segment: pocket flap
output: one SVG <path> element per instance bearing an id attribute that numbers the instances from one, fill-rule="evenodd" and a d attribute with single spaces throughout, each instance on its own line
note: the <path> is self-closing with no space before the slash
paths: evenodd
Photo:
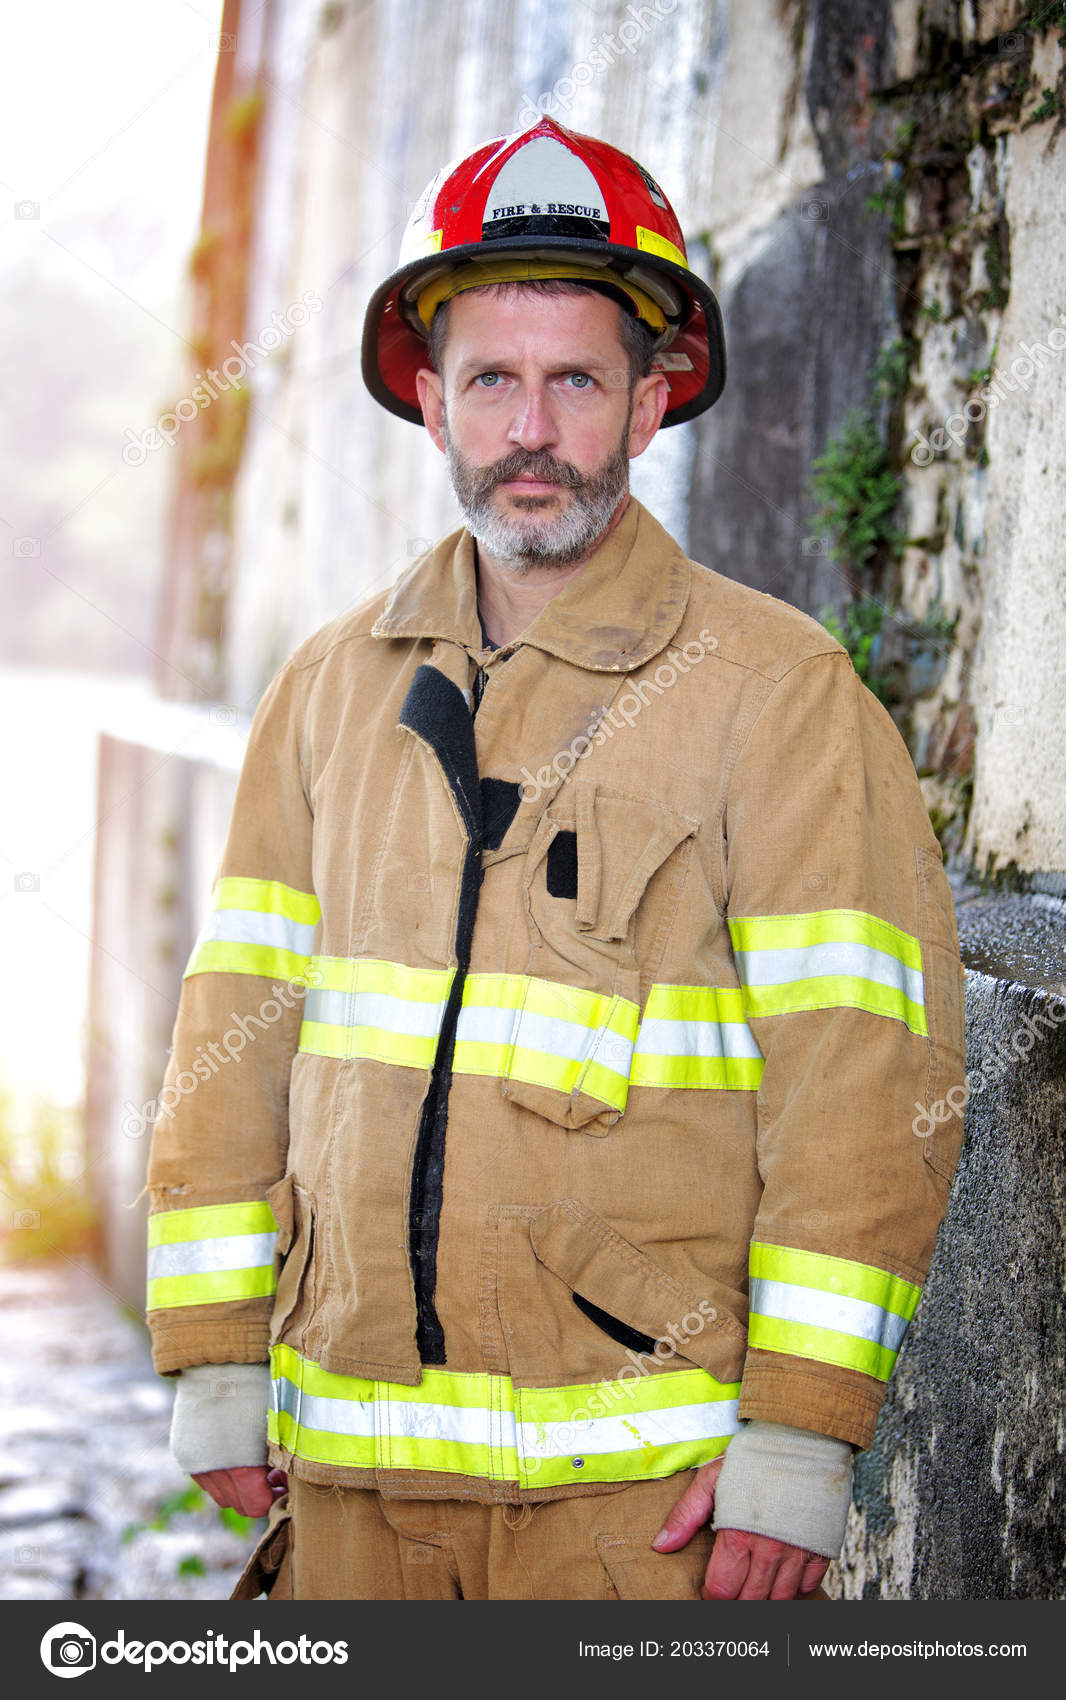
<path id="1" fill-rule="evenodd" d="M 576 816 L 578 871 L 577 927 L 592 937 L 607 941 L 625 939 L 633 913 L 653 875 L 674 850 L 699 827 L 700 821 L 649 799 L 632 797 L 588 784 L 576 787 Z"/>
<path id="2" fill-rule="evenodd" d="M 594 1305 L 654 1340 L 668 1339 L 682 1355 L 721 1381 L 739 1380 L 746 1344 L 747 1305 L 744 1296 L 716 1282 L 701 1282 L 702 1297 L 688 1291 L 580 1200 L 570 1199 L 550 1205 L 530 1219 L 529 1234 L 536 1257 L 572 1289 Z"/>

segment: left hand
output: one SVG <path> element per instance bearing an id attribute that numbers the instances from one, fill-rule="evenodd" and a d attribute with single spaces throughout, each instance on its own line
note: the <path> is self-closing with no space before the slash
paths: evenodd
<path id="1" fill-rule="evenodd" d="M 770 1537 L 739 1530 L 718 1530 L 701 1593 L 702 1599 L 789 1600 L 818 1588 L 829 1566 L 829 1559 Z M 724 1455 L 699 1468 L 697 1475 L 668 1514 L 664 1526 L 665 1538 L 657 1538 L 653 1549 L 660 1552 L 674 1552 L 686 1546 L 696 1531 L 708 1522 L 713 1512 L 716 1482 L 724 1461 Z"/>

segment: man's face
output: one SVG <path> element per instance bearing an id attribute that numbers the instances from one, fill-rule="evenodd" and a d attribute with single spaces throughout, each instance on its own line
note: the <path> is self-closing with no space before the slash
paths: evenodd
<path id="1" fill-rule="evenodd" d="M 569 565 L 587 553 L 606 528 L 628 489 L 628 460 L 643 450 L 657 429 L 667 392 L 661 376 L 642 379 L 631 387 L 628 358 L 619 338 L 619 309 L 613 301 L 590 291 L 556 296 L 514 291 L 480 290 L 461 293 L 451 301 L 442 378 L 427 368 L 419 373 L 419 393 L 430 434 L 447 456 L 456 497 L 471 532 L 491 554 L 521 572 L 534 566 Z"/>

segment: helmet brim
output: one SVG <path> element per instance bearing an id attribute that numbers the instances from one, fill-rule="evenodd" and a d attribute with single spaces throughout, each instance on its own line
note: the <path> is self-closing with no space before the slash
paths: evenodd
<path id="1" fill-rule="evenodd" d="M 616 262 L 622 270 L 632 268 L 659 273 L 679 289 L 689 309 L 662 357 L 671 395 L 662 423 L 666 427 L 694 418 L 713 405 L 723 392 L 726 374 L 725 344 L 720 307 L 710 288 L 689 269 L 659 256 L 621 245 L 554 236 L 547 243 L 543 235 L 528 235 L 496 245 L 477 242 L 426 255 L 399 268 L 376 289 L 368 304 L 362 342 L 362 372 L 370 395 L 391 413 L 414 424 L 425 424 L 417 401 L 416 372 L 429 363 L 426 342 L 406 320 L 400 306 L 401 292 L 418 279 L 474 261 L 511 258 L 524 252 L 551 250 L 567 257 Z"/>

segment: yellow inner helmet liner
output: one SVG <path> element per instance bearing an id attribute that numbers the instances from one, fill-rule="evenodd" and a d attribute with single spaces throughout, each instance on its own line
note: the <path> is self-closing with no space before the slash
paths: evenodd
<path id="1" fill-rule="evenodd" d="M 633 302 L 638 316 L 659 335 L 670 327 L 661 307 L 650 295 L 616 271 L 604 267 L 584 266 L 577 262 L 531 259 L 501 259 L 485 263 L 473 262 L 435 278 L 420 291 L 417 297 L 417 312 L 427 331 L 437 309 L 441 304 L 467 289 L 499 283 L 528 281 L 547 278 L 607 283 L 621 291 Z"/>

